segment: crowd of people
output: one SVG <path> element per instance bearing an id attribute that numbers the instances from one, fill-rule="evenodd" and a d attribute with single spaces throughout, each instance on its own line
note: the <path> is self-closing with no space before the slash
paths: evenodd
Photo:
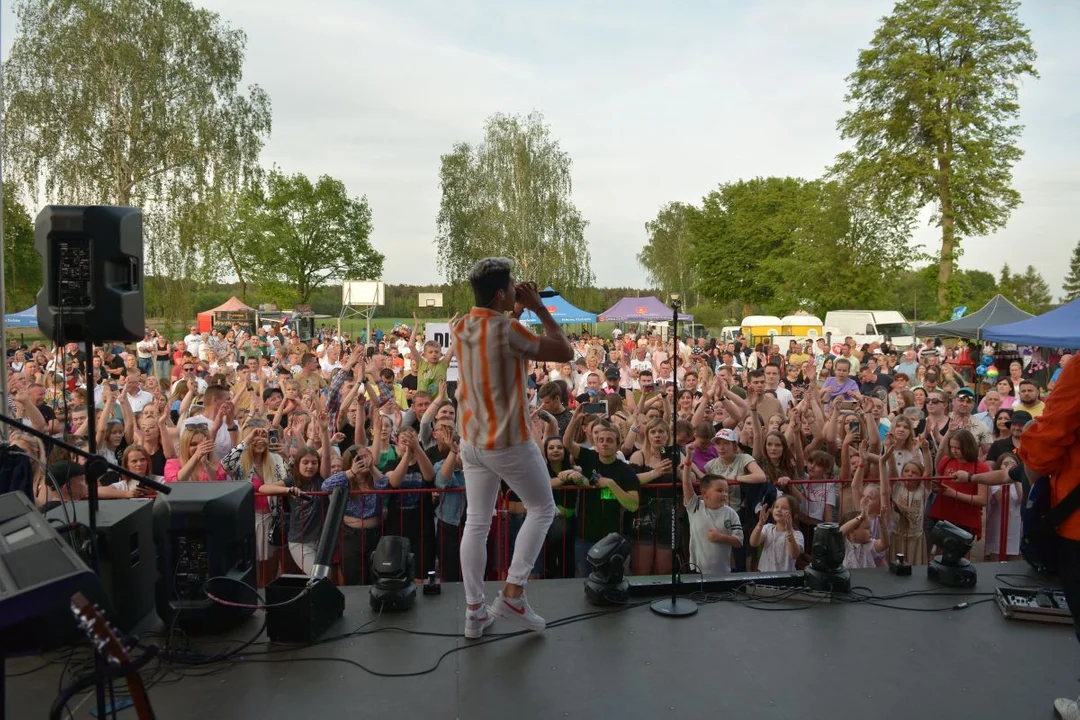
<path id="1" fill-rule="evenodd" d="M 634 542 L 628 572 L 665 575 L 677 561 L 687 573 L 801 569 L 815 525 L 828 521 L 842 524 L 848 568 L 883 567 L 898 552 L 916 566 L 932 556 L 927 527 L 946 519 L 980 537 L 979 560 L 1018 556 L 1023 473 L 1013 483 L 989 487 L 973 477 L 1018 467 L 1023 429 L 1036 418 L 1070 356 L 1037 348 L 996 354 L 999 377 L 990 382 L 975 374 L 972 359 L 993 349 L 928 341 L 913 349 L 809 339 L 781 347 L 699 337 L 675 341 L 616 330 L 609 338 L 582 332 L 571 337 L 576 360 L 568 363 L 533 363 L 525 382 L 529 406 L 526 428 L 546 460 L 557 511 L 532 574 L 546 579 L 583 576 L 588 549 L 610 532 L 622 532 Z M 424 342 L 415 321 L 366 340 L 323 327 L 303 341 L 285 328 L 231 326 L 171 339 L 151 329 L 140 343 L 95 348 L 89 377 L 80 347 L 9 344 L 9 409 L 29 426 L 86 447 L 89 412 L 95 414 L 96 452 L 125 468 L 170 482 L 244 481 L 254 485 L 260 586 L 284 571 L 310 571 L 325 513 L 326 493 L 341 486 L 351 492 L 335 559 L 341 584 L 369 582 L 369 555 L 382 535 L 403 535 L 411 540 L 418 578 L 432 570 L 448 581 L 460 580 L 459 546 L 466 510 L 452 355 L 437 343 Z M 34 458 L 33 498 L 43 510 L 87 493 L 81 459 L 17 431 L 10 441 Z M 525 504 L 505 491 L 491 544 L 489 576 L 496 577 L 524 521 Z M 135 482 L 108 475 L 98 492 L 103 499 L 147 497 Z M 686 531 L 672 553 L 672 512 Z"/>

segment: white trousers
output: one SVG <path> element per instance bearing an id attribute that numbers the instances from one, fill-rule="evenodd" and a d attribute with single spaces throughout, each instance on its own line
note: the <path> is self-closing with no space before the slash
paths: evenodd
<path id="1" fill-rule="evenodd" d="M 484 603 L 484 574 L 487 563 L 487 539 L 502 480 L 518 495 L 526 509 L 526 516 L 517 537 L 507 579 L 508 583 L 524 586 L 527 582 L 532 568 L 540 552 L 556 510 L 548 471 L 540 450 L 534 442 L 528 442 L 497 450 L 486 450 L 467 443 L 460 444 L 465 478 L 467 505 L 466 523 L 460 545 L 460 557 L 467 604 Z"/>
<path id="2" fill-rule="evenodd" d="M 297 543 L 289 542 L 288 547 L 290 554 L 294 561 L 304 574 L 310 575 L 314 567 L 317 550 L 317 543 Z"/>

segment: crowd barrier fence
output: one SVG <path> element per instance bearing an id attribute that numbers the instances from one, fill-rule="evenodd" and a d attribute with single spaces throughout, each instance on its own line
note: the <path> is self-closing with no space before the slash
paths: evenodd
<path id="1" fill-rule="evenodd" d="M 678 554 L 684 568 L 688 557 L 688 519 L 681 505 L 681 484 L 653 483 L 641 487 L 638 512 L 627 512 L 608 490 L 591 486 L 569 485 L 552 489 L 557 511 L 542 550 L 533 568 L 534 579 L 583 577 L 587 572 L 585 557 L 590 546 L 615 530 L 629 537 L 634 547 L 628 571 L 633 574 L 668 574 L 671 569 L 671 503 L 678 502 L 679 542 Z M 379 526 L 357 533 L 341 527 L 334 561 L 338 571 L 335 580 L 343 584 L 366 584 L 372 581 L 367 560 L 383 534 L 408 536 L 415 560 L 416 579 L 421 582 L 431 570 L 444 582 L 460 581 L 460 564 L 458 548 L 465 521 L 464 508 L 456 525 L 439 520 L 435 510 L 443 495 L 465 493 L 465 488 L 421 488 L 350 491 L 350 497 L 378 496 L 383 503 Z M 487 580 L 505 580 L 510 565 L 515 537 L 524 519 L 524 508 L 508 490 L 499 494 L 488 539 Z M 306 537 L 297 557 L 286 544 L 275 556 L 275 567 L 278 573 L 304 571 L 302 566 L 313 560 L 318 530 Z M 997 503 L 1002 506 L 998 548 L 985 548 L 1005 559 L 1010 523 L 1009 489 L 1003 487 Z M 306 492 L 320 502 L 291 501 L 291 513 L 319 512 L 325 518 L 328 492 Z M 827 479 L 823 480 L 790 480 L 791 485 L 851 485 L 851 479 Z M 801 515 L 802 527 L 812 533 L 812 523 Z M 943 481 L 947 477 L 919 477 L 918 481 Z M 749 539 L 750 529 L 745 526 L 747 519 L 744 512 L 744 541 Z M 985 528 L 988 505 L 982 512 Z M 807 551 L 812 538 L 805 537 Z"/>

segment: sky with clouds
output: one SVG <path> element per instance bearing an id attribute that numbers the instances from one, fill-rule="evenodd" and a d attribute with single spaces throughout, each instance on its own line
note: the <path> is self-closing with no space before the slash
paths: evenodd
<path id="1" fill-rule="evenodd" d="M 196 0 L 248 34 L 246 82 L 259 84 L 271 94 L 274 128 L 262 157 L 287 171 L 339 177 L 354 195 L 367 195 L 373 211 L 375 246 L 386 255 L 384 280 L 393 283 L 438 282 L 434 244 L 440 156 L 460 141 L 479 142 L 485 119 L 493 113 L 543 112 L 555 136 L 574 161 L 574 201 L 589 223 L 586 233 L 599 286 L 646 286 L 644 274 L 634 259 L 645 241 L 644 225 L 666 201 L 695 202 L 720 183 L 761 175 L 818 176 L 843 147 L 834 126 L 844 110 L 845 79 L 892 0 L 769 0 L 712 2 L 613 0 L 532 2 L 488 0 L 369 2 L 365 0 Z M 1037 48 L 1040 79 L 1025 81 L 1021 94 L 1024 158 L 1013 173 L 1024 202 L 1004 229 L 989 237 L 967 239 L 960 267 L 997 272 L 1004 261 L 1015 267 L 1034 264 L 1058 296 L 1080 228 L 1080 55 L 1074 46 L 1080 25 L 1080 3 L 1075 0 L 1027 0 L 1020 12 Z M 0 46 L 5 54 L 12 41 L 13 16 L 5 7 Z M 922 227 L 914 240 L 937 249 L 935 229 Z"/>

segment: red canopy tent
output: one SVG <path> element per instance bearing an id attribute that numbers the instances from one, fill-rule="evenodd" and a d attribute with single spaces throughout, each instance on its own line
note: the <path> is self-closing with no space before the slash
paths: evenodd
<path id="1" fill-rule="evenodd" d="M 240 321 L 243 315 L 242 325 L 253 321 L 255 309 L 247 305 L 233 295 L 229 300 L 217 307 L 198 313 L 197 318 L 197 325 L 199 332 L 210 332 L 215 324 L 231 324 L 232 320 Z M 231 319 L 228 313 L 236 313 Z"/>

